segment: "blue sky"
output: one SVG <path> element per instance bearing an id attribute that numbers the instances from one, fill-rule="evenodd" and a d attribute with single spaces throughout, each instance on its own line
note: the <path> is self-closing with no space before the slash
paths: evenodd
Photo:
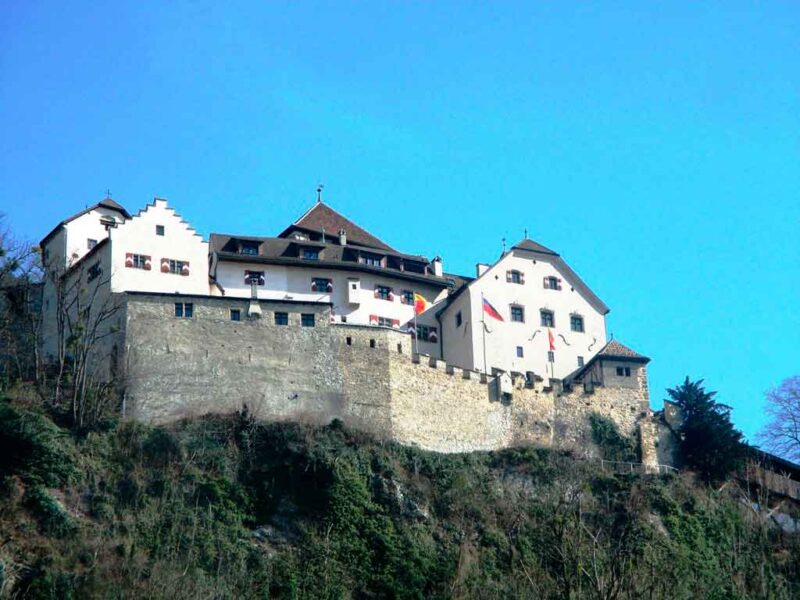
<path id="1" fill-rule="evenodd" d="M 751 437 L 763 422 L 763 391 L 800 371 L 800 11 L 796 2 L 644 3 L 444 3 L 223 3 L 25 2 L 4 2 L 0 21 L 0 207 L 18 234 L 37 241 L 60 219 L 102 198 L 107 187 L 131 211 L 163 195 L 206 236 L 210 231 L 274 235 L 312 205 L 317 182 L 323 181 L 328 203 L 402 251 L 444 255 L 447 270 L 471 275 L 476 262 L 496 259 L 503 237 L 516 242 L 527 226 L 534 239 L 558 251 L 612 309 L 607 322 L 615 337 L 650 357 L 651 402 L 659 408 L 665 389 L 688 376 L 705 379 L 734 410 L 734 422 Z"/>

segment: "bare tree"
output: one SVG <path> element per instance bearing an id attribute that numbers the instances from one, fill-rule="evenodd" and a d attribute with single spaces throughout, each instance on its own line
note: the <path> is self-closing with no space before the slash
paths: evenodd
<path id="1" fill-rule="evenodd" d="M 789 460 L 800 461 L 800 376 L 794 376 L 786 379 L 777 387 L 768 391 L 766 395 L 767 402 L 766 411 L 770 419 L 758 435 L 759 439 L 767 450 Z"/>

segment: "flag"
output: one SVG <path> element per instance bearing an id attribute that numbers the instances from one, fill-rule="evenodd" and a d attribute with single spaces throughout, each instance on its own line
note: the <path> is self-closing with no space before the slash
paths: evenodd
<path id="1" fill-rule="evenodd" d="M 500 321 L 504 321 L 504 320 L 498 311 L 483 297 L 483 311 L 493 318 L 494 318 Z"/>
<path id="2" fill-rule="evenodd" d="M 420 314 L 426 311 L 429 306 L 429 304 L 425 298 L 421 294 L 414 292 L 414 302 L 415 314 Z"/>
<path id="3" fill-rule="evenodd" d="M 552 330 L 548 329 L 549 347 L 550 351 L 555 351 L 555 343 L 554 336 Z"/>

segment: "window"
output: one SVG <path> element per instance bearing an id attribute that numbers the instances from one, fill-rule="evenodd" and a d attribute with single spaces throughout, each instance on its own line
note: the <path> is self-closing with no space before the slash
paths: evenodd
<path id="1" fill-rule="evenodd" d="M 392 327 L 399 326 L 399 320 L 396 320 L 379 316 L 377 319 L 377 325 L 387 327 Z"/>
<path id="2" fill-rule="evenodd" d="M 276 312 L 274 315 L 274 319 L 275 325 L 284 326 L 288 325 L 288 313 L 284 312 Z"/>
<path id="3" fill-rule="evenodd" d="M 578 315 L 571 315 L 570 322 L 571 330 L 577 332 L 584 332 L 584 320 L 582 316 Z"/>
<path id="4" fill-rule="evenodd" d="M 175 313 L 175 317 L 182 318 L 191 319 L 193 315 L 193 303 L 174 303 Z"/>
<path id="5" fill-rule="evenodd" d="M 516 322 L 524 322 L 524 308 L 520 306 L 513 306 L 513 304 L 510 308 L 511 317 L 511 321 Z"/>
<path id="6" fill-rule="evenodd" d="M 584 357 L 582 356 L 578 356 L 577 359 L 577 366 L 579 367 L 583 367 L 584 365 Z"/>
<path id="7" fill-rule="evenodd" d="M 133 268 L 145 270 L 150 270 L 151 264 L 151 260 L 150 256 L 136 254 L 130 253 L 126 253 L 126 257 L 125 262 L 126 268 Z"/>
<path id="8" fill-rule="evenodd" d="M 306 327 L 315 327 L 315 314 L 301 314 L 301 326 Z"/>
<path id="9" fill-rule="evenodd" d="M 375 348 L 376 346 L 376 340 L 374 339 L 370 339 L 369 346 L 370 344 L 370 348 Z"/>
<path id="10" fill-rule="evenodd" d="M 425 341 L 433 343 L 438 343 L 438 332 L 437 328 L 425 325 L 418 325 L 416 331 L 417 339 L 421 341 Z"/>
<path id="11" fill-rule="evenodd" d="M 361 254 L 359 258 L 359 263 L 371 266 L 382 267 L 382 259 L 379 255 L 365 254 Z"/>
<path id="12" fill-rule="evenodd" d="M 548 351 L 548 362 L 549 362 L 553 363 L 555 358 L 554 351 Z"/>
<path id="13" fill-rule="evenodd" d="M 516 355 L 518 358 L 522 358 L 524 355 L 523 347 L 519 346 L 517 346 L 516 349 Z"/>
<path id="14" fill-rule="evenodd" d="M 156 228 L 156 235 L 160 236 L 164 236 L 165 234 L 165 227 L 162 225 L 156 225 L 155 230 Z"/>
<path id="15" fill-rule="evenodd" d="M 351 346 L 352 344 L 352 337 L 348 336 L 347 338 L 346 336 L 346 345 Z"/>
<path id="16" fill-rule="evenodd" d="M 302 248 L 302 258 L 308 260 L 318 260 L 320 253 L 318 249 L 314 248 Z"/>
<path id="17" fill-rule="evenodd" d="M 561 280 L 558 278 L 553 276 L 549 276 L 544 278 L 544 289 L 559 290 L 561 289 Z"/>
<path id="18" fill-rule="evenodd" d="M 401 304 L 413 305 L 415 304 L 414 297 L 414 292 L 411 290 L 403 290 L 401 293 Z"/>
<path id="19" fill-rule="evenodd" d="M 188 271 L 188 263 L 184 261 L 169 259 L 169 273 L 174 274 L 183 274 L 184 270 Z"/>
<path id="20" fill-rule="evenodd" d="M 393 300 L 392 288 L 387 286 L 375 285 L 375 298 L 391 301 Z"/>
<path id="21" fill-rule="evenodd" d="M 462 315 L 461 311 L 460 311 L 456 313 L 455 318 L 456 327 L 460 327 L 461 326 L 463 321 L 462 319 Z"/>
<path id="22" fill-rule="evenodd" d="M 540 310 L 541 326 L 546 327 L 555 327 L 554 314 L 552 311 L 546 310 L 542 309 L 544 310 Z"/>
<path id="23" fill-rule="evenodd" d="M 312 278 L 311 283 L 311 291 L 315 292 L 326 293 L 332 293 L 333 289 L 332 280 L 325 278 Z"/>
<path id="24" fill-rule="evenodd" d="M 506 276 L 507 282 L 517 284 L 524 284 L 524 276 L 520 271 L 516 270 L 507 271 Z"/>
<path id="25" fill-rule="evenodd" d="M 99 261 L 90 267 L 87 272 L 87 281 L 91 282 L 98 277 L 99 277 L 102 271 Z"/>
<path id="26" fill-rule="evenodd" d="M 630 377 L 631 375 L 631 371 L 629 367 L 616 367 L 616 372 L 617 376 L 624 377 Z"/>
<path id="27" fill-rule="evenodd" d="M 254 284 L 260 286 L 265 285 L 265 278 L 264 271 L 255 271 L 245 270 L 244 284 L 249 285 Z"/>
<path id="28" fill-rule="evenodd" d="M 233 321 L 240 321 L 241 319 L 241 310 L 239 309 L 230 309 L 230 320 Z"/>
<path id="29" fill-rule="evenodd" d="M 96 239 L 87 239 L 87 249 L 90 250 L 94 248 L 97 244 L 98 243 Z"/>
<path id="30" fill-rule="evenodd" d="M 251 255 L 258 255 L 258 250 L 259 245 L 257 242 L 247 241 L 242 241 L 240 247 L 240 254 Z"/>

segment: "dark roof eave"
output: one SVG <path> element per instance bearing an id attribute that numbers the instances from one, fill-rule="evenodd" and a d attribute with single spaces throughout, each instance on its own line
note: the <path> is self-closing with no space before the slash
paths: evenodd
<path id="1" fill-rule="evenodd" d="M 337 262 L 321 260 L 308 260 L 293 258 L 271 257 L 252 255 L 243 255 L 235 253 L 216 251 L 218 260 L 223 261 L 294 266 L 305 268 L 328 268 L 336 270 L 356 271 L 415 281 L 445 288 L 449 286 L 445 278 L 412 273 L 405 271 L 400 271 L 349 262 Z"/>

